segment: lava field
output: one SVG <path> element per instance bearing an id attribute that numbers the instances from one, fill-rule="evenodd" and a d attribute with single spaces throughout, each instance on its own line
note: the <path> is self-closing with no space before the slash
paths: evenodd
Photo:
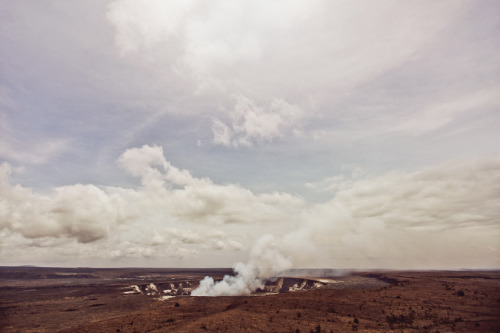
<path id="1" fill-rule="evenodd" d="M 123 269 L 0 267 L 0 332 L 247 332 L 353 332 L 499 332 L 500 322 L 500 271 L 431 271 L 415 272 L 384 271 L 356 272 L 339 276 L 335 274 L 318 276 L 315 271 L 309 271 L 309 276 L 281 276 L 268 281 L 263 288 L 250 295 L 210 297 L 194 297 L 188 295 L 205 275 L 213 276 L 216 280 L 233 271 L 229 269 Z"/>

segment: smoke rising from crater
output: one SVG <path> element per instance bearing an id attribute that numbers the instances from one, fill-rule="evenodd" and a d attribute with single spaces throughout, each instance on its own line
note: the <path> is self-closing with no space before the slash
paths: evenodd
<path id="1" fill-rule="evenodd" d="M 266 280 L 273 277 L 291 267 L 292 263 L 291 259 L 285 256 L 277 247 L 276 239 L 271 235 L 266 235 L 257 240 L 251 251 L 250 259 L 246 264 L 238 263 L 234 266 L 235 276 L 226 275 L 222 280 L 216 283 L 212 277 L 205 277 L 200 283 L 199 287 L 190 294 L 193 296 L 231 296 L 251 293 L 260 288 L 263 288 Z"/>
<path id="2" fill-rule="evenodd" d="M 248 263 L 234 265 L 236 276 L 225 276 L 223 280 L 217 283 L 210 277 L 206 277 L 192 296 L 214 296 L 246 294 L 261 288 L 266 280 L 289 268 L 320 264 L 324 267 L 339 268 L 369 267 L 374 268 L 437 268 L 444 269 L 498 267 L 500 260 L 497 242 L 500 238 L 500 232 L 497 221 L 500 216 L 500 160 L 491 160 L 475 163 L 449 164 L 432 167 L 411 173 L 393 172 L 377 177 L 368 177 L 332 184 L 328 180 L 322 185 L 334 186 L 336 193 L 330 201 L 309 207 L 303 214 L 301 224 L 296 230 L 286 233 L 279 238 L 268 236 L 259 239 L 253 249 Z"/>

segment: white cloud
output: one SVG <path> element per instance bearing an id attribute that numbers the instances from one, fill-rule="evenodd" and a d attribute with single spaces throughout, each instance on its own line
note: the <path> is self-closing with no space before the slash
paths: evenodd
<path id="1" fill-rule="evenodd" d="M 199 186 L 212 183 L 207 179 L 199 179 L 192 177 L 187 170 L 181 170 L 171 165 L 164 157 L 162 148 L 158 146 L 152 146 L 144 145 L 143 147 L 130 149 L 126 150 L 120 157 L 118 161 L 120 165 L 129 173 L 134 176 L 141 178 L 142 184 L 149 188 L 157 188 L 161 189 L 166 181 L 175 186 Z"/>
<path id="2" fill-rule="evenodd" d="M 185 16 L 193 5 L 193 1 L 188 0 L 170 1 L 166 2 L 162 1 L 140 1 L 120 0 L 114 2 L 109 5 L 107 15 L 107 19 L 112 23 L 116 30 L 116 44 L 122 54 L 140 52 L 150 49 L 165 40 L 177 35 L 186 18 Z"/>
<path id="3" fill-rule="evenodd" d="M 180 71 L 188 70 L 190 75 L 201 78 L 212 73 L 214 67 L 231 65 L 240 60 L 249 61 L 260 58 L 265 37 L 270 29 L 285 29 L 304 20 L 317 4 L 312 2 L 305 5 L 300 1 L 278 1 L 271 3 L 265 2 L 245 1 L 237 3 L 230 1 L 222 0 L 205 3 L 201 1 L 142 1 L 116 0 L 108 6 L 107 17 L 116 32 L 116 43 L 122 54 L 131 56 L 155 49 L 160 51 L 160 58 L 163 52 L 173 51 L 172 46 L 181 48 L 175 50 L 178 54 L 178 61 L 173 64 Z"/>
<path id="4" fill-rule="evenodd" d="M 463 113 L 470 112 L 480 112 L 487 108 L 494 108 L 500 106 L 500 87 L 496 86 L 492 88 L 482 89 L 481 91 L 469 93 L 465 95 L 455 96 L 456 99 L 432 105 L 422 110 L 419 110 L 408 116 L 392 129 L 396 131 L 406 131 L 412 133 L 421 134 L 425 132 L 436 130 L 449 124 L 458 116 Z"/>
<path id="5" fill-rule="evenodd" d="M 500 176 L 500 161 L 495 160 L 486 162 L 455 164 L 448 164 L 412 173 L 390 173 L 384 176 L 360 180 L 336 194 L 334 201 L 352 212 L 355 218 L 381 218 L 387 226 L 402 227 L 424 227 L 430 230 L 467 227 L 472 225 L 477 227 L 495 225 L 500 213 L 498 203 L 500 199 L 498 195 Z"/>
<path id="6" fill-rule="evenodd" d="M 226 250 L 239 251 L 243 249 L 243 245 L 237 241 L 232 239 L 232 236 L 223 232 L 218 230 L 201 228 L 198 227 L 196 230 L 189 229 L 167 228 L 165 230 L 169 240 L 172 244 L 193 245 L 201 246 L 205 250 Z"/>
<path id="7" fill-rule="evenodd" d="M 170 165 L 163 156 L 162 148 L 157 146 L 144 146 L 140 148 L 128 149 L 119 159 L 120 164 L 133 175 L 140 176 L 144 188 L 139 191 L 128 191 L 119 189 L 120 193 L 138 207 L 139 211 L 147 211 L 153 214 L 160 214 L 193 222 L 219 224 L 236 223 L 271 222 L 286 219 L 303 204 L 301 199 L 285 193 L 255 194 L 248 190 L 237 185 L 216 185 L 210 179 L 193 177 L 188 171 L 179 169 Z"/>
<path id="8" fill-rule="evenodd" d="M 87 257 L 136 263 L 142 258 L 190 258 L 201 265 L 214 252 L 222 263 L 245 253 L 231 256 L 230 248 L 246 250 L 259 234 L 274 233 L 278 244 L 299 264 L 312 262 L 314 256 L 344 266 L 425 265 L 426 260 L 453 265 L 483 263 L 489 267 L 498 259 L 497 200 L 495 166 L 488 170 L 485 163 L 445 165 L 414 172 L 383 173 L 390 170 L 436 164 L 460 158 L 471 159 L 498 155 L 498 63 L 491 61 L 498 52 L 498 26 L 493 7 L 471 1 L 335 1 L 155 1 L 118 0 L 81 5 L 39 6 L 23 2 L 6 2 L 6 23 L 0 26 L 2 68 L 5 79 L 0 91 L 0 158 L 24 173 L 10 173 L 10 165 L 1 166 L 0 229 L 3 259 L 17 254 L 9 246 L 32 250 L 37 258 L 73 256 L 82 260 Z M 300 184 L 315 178 L 325 181 L 308 183 L 309 193 L 316 199 L 332 196 L 321 204 L 308 203 L 299 197 Z M 350 176 L 339 175 L 343 163 L 360 165 L 364 172 Z M 126 174 L 116 171 L 112 163 L 122 151 L 118 164 Z M 211 146 L 207 143 L 231 148 L 254 147 L 240 151 Z M 142 181 L 134 187 L 129 175 Z M 141 145 L 154 142 L 165 147 L 153 146 Z M 290 233 L 300 224 L 300 232 Z"/>
<path id="9" fill-rule="evenodd" d="M 108 8 L 107 18 L 114 29 L 117 46 L 126 59 L 132 59 L 134 65 L 166 76 L 176 76 L 187 84 L 182 94 L 198 101 L 209 100 L 214 144 L 230 147 L 249 146 L 258 143 L 270 143 L 274 138 L 287 136 L 301 129 L 305 114 L 320 119 L 328 113 L 339 114 L 341 121 L 347 117 L 337 105 L 361 86 L 423 54 L 440 38 L 443 31 L 468 5 L 451 1 L 432 3 L 406 2 L 402 4 L 391 1 L 374 2 L 364 1 L 354 4 L 349 2 L 303 1 L 246 1 L 236 3 L 224 0 L 207 3 L 199 1 L 177 2 L 152 1 L 137 3 L 127 0 L 116 0 Z M 182 112 L 205 113 L 208 109 L 203 106 L 201 111 L 196 108 L 184 108 Z M 229 107 L 232 96 L 238 96 L 234 107 Z"/>
<path id="10" fill-rule="evenodd" d="M 231 251 L 244 249 L 241 240 L 252 240 L 260 234 L 271 231 L 278 236 L 273 242 L 274 249 L 281 252 L 294 266 L 373 267 L 426 268 L 495 267 L 500 261 L 498 245 L 500 238 L 499 220 L 500 216 L 500 161 L 494 160 L 439 165 L 413 172 L 391 172 L 377 177 L 353 171 L 352 178 L 335 178 L 334 197 L 323 203 L 306 205 L 301 199 L 285 193 L 256 194 L 237 185 L 217 185 L 206 179 L 193 177 L 189 172 L 175 168 L 166 161 L 160 147 L 145 146 L 128 150 L 120 157 L 120 163 L 130 173 L 143 178 L 142 187 L 131 189 L 78 184 L 56 188 L 48 195 L 37 194 L 28 188 L 9 184 L 10 167 L 4 163 L 0 169 L 0 229 L 13 235 L 20 235 L 33 242 L 22 246 L 38 247 L 42 252 L 54 247 L 52 239 L 60 239 L 62 247 L 70 247 L 81 256 L 97 256 L 98 248 L 109 248 L 108 259 L 149 258 L 199 256 L 201 251 Z M 247 234 L 247 225 L 254 230 Z M 333 180 L 326 179 L 328 186 Z"/>
<path id="11" fill-rule="evenodd" d="M 217 119 L 213 119 L 212 127 L 213 139 L 213 143 L 215 144 L 219 144 L 225 146 L 231 146 L 232 144 L 232 136 L 231 129 L 226 125 L 224 123 Z"/>
<path id="12" fill-rule="evenodd" d="M 393 172 L 380 176 L 365 176 L 344 181 L 343 185 L 336 187 L 337 192 L 332 199 L 324 203 L 310 206 L 302 212 L 302 225 L 295 229 L 284 232 L 281 238 L 264 237 L 253 246 L 249 263 L 234 265 L 238 276 L 225 278 L 220 284 L 216 284 L 209 278 L 202 283 L 197 293 L 201 295 L 230 295 L 248 292 L 260 286 L 263 280 L 289 267 L 385 268 L 406 269 L 424 269 L 496 268 L 500 262 L 500 227 L 498 223 L 500 216 L 500 159 L 482 161 L 439 165 L 414 172 Z"/>
<path id="13" fill-rule="evenodd" d="M 270 104 L 259 107 L 252 100 L 240 95 L 236 97 L 236 103 L 234 109 L 230 115 L 230 124 L 229 126 L 217 119 L 214 119 L 212 129 L 214 138 L 213 143 L 231 147 L 246 146 L 250 146 L 255 142 L 268 142 L 275 138 L 283 136 L 300 128 L 301 121 L 304 117 L 304 113 L 297 105 L 291 105 L 282 99 L 274 99 Z"/>
<path id="14" fill-rule="evenodd" d="M 362 267 L 436 268 L 495 267 L 500 263 L 500 257 L 497 252 L 500 239 L 500 230 L 498 222 L 500 217 L 500 160 L 447 164 L 428 168 L 415 172 L 391 172 L 381 176 L 365 176 L 360 179 L 346 180 L 336 188 L 336 193 L 330 201 L 310 207 L 306 214 L 303 227 L 285 237 L 283 248 L 300 264 L 310 261 L 310 257 L 318 256 L 320 263 L 327 255 L 335 267 L 350 267 L 354 265 Z M 317 247 L 304 252 L 297 251 L 297 243 Z"/>
<path id="15" fill-rule="evenodd" d="M 223 232 L 215 230 L 213 226 L 228 224 L 279 223 L 283 220 L 288 220 L 303 204 L 301 199 L 287 194 L 273 193 L 257 195 L 237 185 L 215 185 L 209 179 L 195 178 L 187 171 L 176 168 L 166 161 L 160 146 L 144 146 L 140 148 L 129 149 L 120 156 L 119 162 L 122 167 L 133 176 L 141 177 L 142 187 L 134 189 L 77 184 L 54 188 L 50 194 L 44 195 L 35 193 L 29 188 L 9 183 L 11 168 L 5 162 L 0 169 L 0 229 L 18 233 L 27 238 L 38 239 L 49 237 L 75 239 L 81 243 L 89 243 L 107 239 L 114 232 L 129 234 L 138 244 L 135 250 L 121 253 L 132 256 L 143 255 L 152 256 L 153 252 L 146 245 L 156 245 L 167 243 L 194 244 L 213 249 L 234 249 L 239 250 L 243 247 L 237 240 Z M 186 228 L 181 229 L 173 227 L 180 224 L 189 225 L 198 225 L 194 231 Z M 152 227 L 160 230 L 167 225 L 172 225 L 163 232 L 157 232 L 147 236 Z M 151 224 L 149 228 L 140 227 L 145 222 Z"/>
<path id="16" fill-rule="evenodd" d="M 95 186 L 79 184 L 56 188 L 50 197 L 33 193 L 31 189 L 17 185 L 13 186 L 8 183 L 9 166 L 3 163 L 2 170 L 3 179 L 0 184 L 0 227 L 19 233 L 28 238 L 53 237 L 73 237 L 82 243 L 92 242 L 107 237 L 111 229 L 126 221 L 129 217 L 125 212 L 123 200 L 118 196 L 106 193 Z"/>

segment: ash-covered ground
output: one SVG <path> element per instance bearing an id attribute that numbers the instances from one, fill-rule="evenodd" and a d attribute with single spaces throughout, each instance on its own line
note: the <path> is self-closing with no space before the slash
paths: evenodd
<path id="1" fill-rule="evenodd" d="M 348 273 L 331 270 L 291 270 L 267 281 L 252 294 L 237 296 L 199 297 L 188 296 L 205 276 L 212 276 L 216 281 L 231 273 L 232 269 L 124 269 L 0 267 L 0 332 L 248 332 L 335 332 L 354 331 L 443 332 L 447 331 L 466 332 L 497 332 L 500 325 L 500 271 L 465 271 L 397 272 L 393 271 Z"/>

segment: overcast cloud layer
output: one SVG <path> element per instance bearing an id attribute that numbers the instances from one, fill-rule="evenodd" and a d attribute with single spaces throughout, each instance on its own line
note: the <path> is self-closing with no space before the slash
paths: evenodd
<path id="1" fill-rule="evenodd" d="M 261 266 L 257 259 L 270 252 L 288 267 L 371 268 L 496 268 L 500 267 L 500 38 L 499 2 L 495 1 L 222 1 L 49 1 L 22 1 L 0 2 L 0 257 L 0 265 L 129 266 L 229 266 L 250 258 L 248 268 Z"/>

